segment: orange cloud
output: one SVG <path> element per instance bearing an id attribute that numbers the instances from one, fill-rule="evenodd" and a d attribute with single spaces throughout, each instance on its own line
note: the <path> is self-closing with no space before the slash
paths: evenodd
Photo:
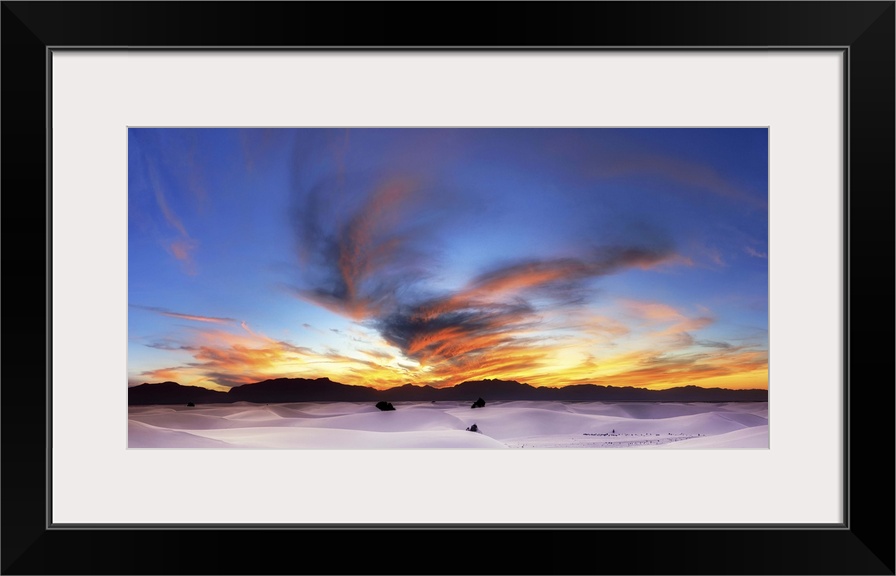
<path id="1" fill-rule="evenodd" d="M 392 354 L 375 350 L 365 349 L 361 349 L 360 352 L 375 359 L 385 361 L 390 361 L 395 360 L 395 356 Z"/>
<path id="2" fill-rule="evenodd" d="M 192 264 L 192 252 L 197 248 L 197 243 L 193 240 L 189 238 L 183 238 L 172 242 L 169 246 L 170 249 L 175 258 L 186 264 Z"/>
<path id="3" fill-rule="evenodd" d="M 525 380 L 545 369 L 545 361 L 549 355 L 549 350 L 541 348 L 509 344 L 505 344 L 491 351 L 480 351 L 455 357 L 448 361 L 435 364 L 422 373 L 423 381 L 438 386 L 448 386 L 455 385 L 464 381 L 488 378 L 496 378 Z"/>
<path id="4" fill-rule="evenodd" d="M 158 349 L 187 352 L 194 360 L 178 366 L 145 372 L 141 375 L 158 380 L 162 379 L 221 389 L 274 377 L 314 377 L 327 376 L 347 383 L 383 386 L 398 385 L 400 368 L 362 358 L 357 358 L 331 351 L 319 352 L 271 338 L 250 328 L 247 323 L 241 322 L 242 334 L 221 330 L 194 330 L 192 341 L 178 346 L 167 345 Z"/>
<path id="5" fill-rule="evenodd" d="M 449 386 L 468 380 L 491 378 L 515 379 L 536 386 L 561 386 L 579 383 L 657 388 L 690 385 L 760 388 L 767 387 L 768 351 L 738 347 L 711 347 L 699 352 L 679 352 L 666 348 L 649 348 L 603 357 L 581 352 L 583 343 L 575 336 L 555 341 L 533 333 L 526 337 L 515 333 L 513 338 L 496 334 L 461 335 L 456 329 L 447 329 L 415 344 L 421 360 L 419 365 L 405 363 L 383 352 L 366 350 L 358 357 L 330 350 L 321 352 L 273 339 L 250 329 L 241 334 L 220 330 L 196 330 L 196 342 L 178 347 L 193 357 L 193 362 L 143 373 L 157 381 L 170 380 L 219 389 L 275 377 L 327 377 L 344 383 L 387 388 L 409 383 Z"/>
<path id="6" fill-rule="evenodd" d="M 674 308 L 665 304 L 654 302 L 648 302 L 632 300 L 621 300 L 620 302 L 625 308 L 628 313 L 645 320 L 656 322 L 680 321 L 685 318 L 683 314 Z"/>
<path id="7" fill-rule="evenodd" d="M 359 320 L 379 315 L 395 302 L 395 287 L 407 284 L 409 278 L 418 277 L 417 262 L 421 257 L 413 241 L 423 234 L 424 225 L 418 217 L 422 207 L 422 195 L 417 184 L 405 179 L 393 179 L 374 189 L 353 214 L 347 216 L 337 211 L 335 222 L 327 223 L 334 229 L 324 229 L 321 219 L 332 219 L 332 215 L 323 213 L 322 200 L 316 199 L 303 213 L 304 220 L 297 228 L 300 232 L 300 245 L 309 277 L 317 276 L 313 288 L 296 290 L 299 297 L 354 320 Z"/>
<path id="8" fill-rule="evenodd" d="M 643 350 L 604 359 L 593 375 L 593 382 L 604 385 L 646 387 L 658 389 L 692 384 L 712 386 L 711 382 L 727 379 L 749 383 L 748 387 L 766 388 L 768 384 L 768 353 L 764 350 L 730 348 L 726 349 L 714 349 L 708 352 L 680 354 Z"/>
<path id="9" fill-rule="evenodd" d="M 167 367 L 169 368 L 164 368 L 142 372 L 141 375 L 159 381 L 176 381 L 181 378 L 182 374 L 179 368 L 175 367 Z"/>
<path id="10" fill-rule="evenodd" d="M 176 259 L 184 264 L 190 274 L 194 274 L 195 270 L 192 258 L 192 252 L 197 248 L 197 243 L 190 236 L 181 220 L 168 203 L 155 166 L 151 162 L 148 167 L 148 172 L 153 190 L 156 203 L 166 222 L 179 234 L 179 238 L 167 243 L 168 250 Z"/>
<path id="11" fill-rule="evenodd" d="M 707 327 L 713 323 L 714 319 L 708 316 L 697 317 L 693 318 L 670 306 L 662 303 L 631 300 L 622 300 L 621 303 L 626 313 L 649 326 L 667 325 L 666 327 L 652 333 L 655 336 L 675 336 L 702 329 Z"/>

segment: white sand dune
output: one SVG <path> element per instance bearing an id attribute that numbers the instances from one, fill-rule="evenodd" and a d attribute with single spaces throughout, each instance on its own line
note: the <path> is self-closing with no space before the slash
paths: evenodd
<path id="1" fill-rule="evenodd" d="M 128 427 L 128 444 L 130 448 L 152 448 L 156 447 L 175 448 L 226 448 L 231 446 L 222 441 L 203 437 L 184 432 L 155 427 L 137 421 L 131 420 Z"/>
<path id="2" fill-rule="evenodd" d="M 668 447 L 672 448 L 690 448 L 713 449 L 744 448 L 768 448 L 768 425 L 762 425 L 739 430 L 719 435 L 694 438 L 675 443 Z"/>
<path id="3" fill-rule="evenodd" d="M 129 407 L 129 446 L 135 448 L 298 448 L 302 449 L 415 448 L 641 448 L 645 447 L 712 448 L 768 448 L 767 403 L 581 403 L 513 401 L 488 403 L 485 408 L 471 409 L 468 402 L 394 402 L 396 410 L 383 412 L 368 403 L 294 403 L 263 405 L 242 402 L 191 407 L 137 406 Z M 465 430 L 476 423 L 480 434 Z"/>
<path id="4" fill-rule="evenodd" d="M 332 428 L 290 427 L 288 428 L 257 428 L 206 430 L 199 432 L 207 438 L 224 441 L 229 445 L 244 448 L 358 449 L 437 448 L 508 448 L 505 444 L 487 436 L 468 432 L 463 430 L 379 432 L 367 430 L 363 431 Z"/>

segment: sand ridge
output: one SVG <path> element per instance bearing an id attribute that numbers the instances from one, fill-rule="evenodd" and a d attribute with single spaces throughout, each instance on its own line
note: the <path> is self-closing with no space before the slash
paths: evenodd
<path id="1" fill-rule="evenodd" d="M 668 447 L 700 449 L 713 448 L 768 448 L 767 403 L 664 403 L 544 402 L 510 401 L 488 403 L 485 408 L 471 409 L 467 402 L 396 402 L 394 411 L 381 411 L 368 403 L 336 402 L 269 404 L 236 403 L 187 406 L 129 406 L 128 446 L 132 448 L 394 449 L 401 448 L 623 448 Z M 479 433 L 465 430 L 476 423 Z"/>

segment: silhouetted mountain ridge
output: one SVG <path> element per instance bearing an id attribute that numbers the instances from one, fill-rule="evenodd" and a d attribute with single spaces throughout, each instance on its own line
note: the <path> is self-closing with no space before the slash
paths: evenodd
<path id="1" fill-rule="evenodd" d="M 578 384 L 555 388 L 537 387 L 511 380 L 489 379 L 463 382 L 452 387 L 439 388 L 409 384 L 386 390 L 378 390 L 364 386 L 347 385 L 328 379 L 279 378 L 235 387 L 226 393 L 193 386 L 183 386 L 174 382 L 146 383 L 128 389 L 129 405 L 205 403 L 220 403 L 243 401 L 260 403 L 345 401 L 349 402 L 452 401 L 472 401 L 480 397 L 489 402 L 496 401 L 528 400 L 535 401 L 690 402 L 768 401 L 768 391 L 760 389 L 737 390 L 721 388 L 706 388 L 690 385 L 662 390 L 651 390 L 633 387 L 617 387 L 589 384 Z"/>
<path id="2" fill-rule="evenodd" d="M 325 401 L 375 401 L 382 398 L 375 389 L 362 386 L 352 386 L 332 381 L 328 378 L 309 379 L 299 378 L 278 378 L 232 388 L 228 394 L 236 401 L 264 402 Z"/>
<path id="3" fill-rule="evenodd" d="M 216 391 L 201 387 L 181 385 L 175 382 L 168 381 L 161 383 L 145 383 L 128 389 L 128 405 L 178 404 L 184 404 L 188 402 L 201 403 L 228 403 L 234 401 L 227 392 Z"/>

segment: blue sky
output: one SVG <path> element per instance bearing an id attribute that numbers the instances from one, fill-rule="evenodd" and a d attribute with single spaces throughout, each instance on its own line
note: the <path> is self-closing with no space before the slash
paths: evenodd
<path id="1" fill-rule="evenodd" d="M 386 388 L 407 383 L 443 386 L 479 378 L 502 378 L 549 386 L 583 383 L 660 388 L 684 385 L 767 388 L 768 326 L 768 132 L 762 129 L 129 129 L 129 359 L 129 385 L 167 380 L 219 389 L 279 376 L 328 377 L 346 383 Z"/>

